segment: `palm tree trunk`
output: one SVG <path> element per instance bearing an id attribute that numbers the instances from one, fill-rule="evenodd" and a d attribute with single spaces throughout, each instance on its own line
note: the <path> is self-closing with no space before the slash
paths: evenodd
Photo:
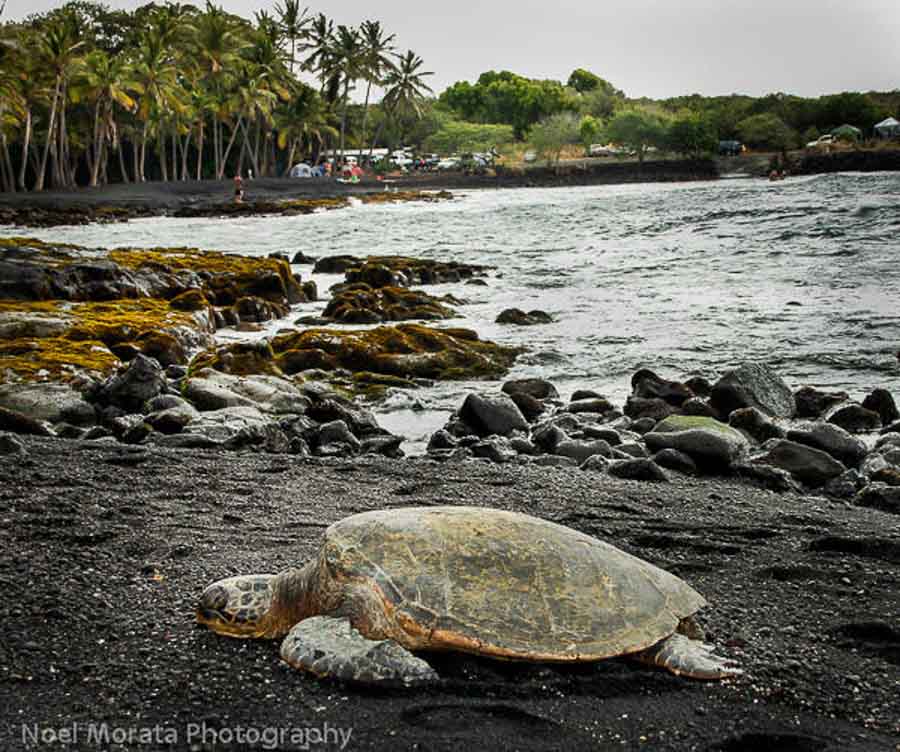
<path id="1" fill-rule="evenodd" d="M 342 100 L 341 128 L 340 131 L 340 161 L 342 165 L 344 161 L 345 140 L 346 120 L 349 95 L 349 79 L 345 81 L 344 88 L 344 94 Z"/>
<path id="2" fill-rule="evenodd" d="M 297 144 L 297 139 L 293 139 L 291 143 L 291 147 L 289 153 L 288 163 L 285 171 L 284 172 L 283 176 L 288 176 L 293 165 L 293 160 Z"/>
<path id="3" fill-rule="evenodd" d="M 162 182 L 169 182 L 168 173 L 165 131 L 160 122 L 158 129 L 157 144 L 162 175 Z"/>
<path id="4" fill-rule="evenodd" d="M 57 75 L 48 128 L 47 140 L 45 145 L 40 167 L 36 180 L 34 190 L 39 191 L 43 190 L 47 164 L 50 150 L 54 140 L 54 129 L 58 102 L 61 85 L 61 77 Z"/>
<path id="5" fill-rule="evenodd" d="M 372 81 L 367 81 L 367 86 L 364 106 L 363 119 L 361 133 L 361 138 L 360 142 L 363 147 L 365 145 L 366 139 L 368 112 L 370 93 Z"/>
<path id="6" fill-rule="evenodd" d="M 149 127 L 149 120 L 144 123 L 142 134 L 140 149 L 140 154 L 139 169 L 138 173 L 140 177 L 140 182 L 146 182 L 145 171 L 145 167 L 147 139 Z"/>
<path id="7" fill-rule="evenodd" d="M 24 140 L 22 152 L 20 168 L 18 178 L 18 185 L 22 192 L 26 190 L 25 180 L 32 130 L 32 114 L 29 106 L 26 110 L 26 122 Z"/>
<path id="8" fill-rule="evenodd" d="M 176 125 L 173 122 L 173 128 L 171 140 L 172 176 L 173 181 L 178 181 L 178 148 L 180 145 L 180 139 L 179 139 Z"/>
<path id="9" fill-rule="evenodd" d="M 189 130 L 186 136 L 181 154 L 182 161 L 181 180 L 186 182 L 189 178 L 188 158 L 190 143 L 193 136 L 193 131 Z"/>
<path id="10" fill-rule="evenodd" d="M 0 146 L 2 146 L 2 152 L 0 152 L 0 175 L 2 175 L 3 191 L 12 192 L 16 192 L 15 181 L 15 172 L 13 168 L 9 153 L 6 135 L 0 130 Z"/>
<path id="11" fill-rule="evenodd" d="M 199 182 L 202 178 L 203 146 L 204 148 L 204 120 L 201 118 L 199 125 L 198 145 L 196 178 Z"/>
<path id="12" fill-rule="evenodd" d="M 101 141 L 101 136 L 100 132 L 101 128 L 100 120 L 101 100 L 99 97 L 95 106 L 94 121 L 94 127 L 93 131 L 94 141 L 93 147 L 94 147 L 93 161 L 91 165 L 91 176 L 89 184 L 92 187 L 97 185 L 100 163 Z"/>
<path id="13" fill-rule="evenodd" d="M 227 147 L 222 157 L 220 168 L 220 172 L 217 177 L 221 179 L 224 175 L 226 164 L 238 132 L 243 126 L 243 117 L 239 116 L 238 120 L 233 130 Z"/>

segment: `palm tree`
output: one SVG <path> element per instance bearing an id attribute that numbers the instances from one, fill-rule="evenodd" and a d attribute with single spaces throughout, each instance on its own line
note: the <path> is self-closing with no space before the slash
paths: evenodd
<path id="1" fill-rule="evenodd" d="M 391 56 L 393 48 L 391 44 L 396 35 L 386 36 L 379 21 L 365 21 L 361 26 L 360 32 L 364 47 L 363 56 L 363 75 L 367 83 L 364 106 L 361 143 L 366 144 L 367 126 L 371 88 L 373 84 L 380 84 L 385 73 L 393 68 L 393 63 Z"/>
<path id="2" fill-rule="evenodd" d="M 51 73 L 54 79 L 54 85 L 45 145 L 34 189 L 38 191 L 43 190 L 48 159 L 54 146 L 55 180 L 59 184 L 64 183 L 63 164 L 67 151 L 65 124 L 65 114 L 68 82 L 80 59 L 79 52 L 84 45 L 83 41 L 78 40 L 78 24 L 74 12 L 64 11 L 50 21 L 39 33 L 37 39 L 37 55 L 43 68 Z M 59 130 L 60 139 L 56 139 L 56 130 Z"/>
<path id="3" fill-rule="evenodd" d="M 228 79 L 233 78 L 240 61 L 240 52 L 248 44 L 240 36 L 231 18 L 223 10 L 207 0 L 206 11 L 199 16 L 192 26 L 195 57 L 200 79 L 212 100 L 213 122 L 213 140 L 215 172 L 217 178 L 221 178 L 225 168 L 223 150 L 224 135 L 221 128 L 222 122 L 228 122 L 230 113 L 230 95 L 227 89 Z M 236 130 L 232 134 L 233 141 Z"/>
<path id="4" fill-rule="evenodd" d="M 345 145 L 346 123 L 350 92 L 363 71 L 363 49 L 359 32 L 351 27 L 340 25 L 334 38 L 333 42 L 324 59 L 325 68 L 321 72 L 325 79 L 336 78 L 340 80 L 342 89 L 341 102 L 340 150 L 340 158 L 343 162 Z"/>
<path id="5" fill-rule="evenodd" d="M 178 80 L 179 74 L 176 62 L 158 34 L 152 29 L 144 34 L 137 52 L 137 58 L 134 64 L 134 87 L 142 96 L 136 113 L 143 124 L 137 173 L 135 179 L 139 181 L 145 181 L 146 146 L 151 127 L 155 127 L 161 152 L 160 158 L 163 180 L 169 180 L 164 148 L 165 144 L 163 127 L 165 122 L 165 117 L 171 109 L 179 107 L 182 93 Z"/>
<path id="6" fill-rule="evenodd" d="M 137 108 L 137 104 L 131 94 L 138 89 L 138 83 L 131 78 L 131 68 L 126 58 L 122 56 L 111 57 L 101 50 L 93 50 L 86 58 L 82 74 L 83 85 L 91 94 L 95 102 L 93 128 L 93 153 L 90 158 L 91 170 L 90 186 L 96 186 L 101 168 L 106 158 L 106 144 L 111 134 L 115 133 L 115 104 L 131 112 Z"/>
<path id="7" fill-rule="evenodd" d="M 283 5 L 276 4 L 275 9 L 281 31 L 290 42 L 290 73 L 294 74 L 297 41 L 303 37 L 311 19 L 307 17 L 308 9 L 301 9 L 300 0 L 284 0 Z"/>
<path id="8" fill-rule="evenodd" d="M 278 134 L 278 145 L 281 150 L 289 147 L 286 175 L 294 164 L 294 157 L 298 148 L 302 151 L 305 143 L 312 154 L 312 162 L 316 161 L 325 137 L 335 137 L 339 132 L 330 124 L 330 114 L 321 96 L 311 87 L 299 82 L 296 92 L 287 104 L 282 106 L 275 112 Z"/>
<path id="9" fill-rule="evenodd" d="M 330 67 L 328 62 L 334 42 L 334 31 L 333 22 L 324 15 L 320 13 L 312 20 L 304 30 L 299 47 L 301 52 L 308 52 L 309 55 L 302 65 L 306 70 L 319 73 L 324 92 L 326 80 L 322 72 Z"/>
<path id="10" fill-rule="evenodd" d="M 422 79 L 434 73 L 420 70 L 424 62 L 410 49 L 405 55 L 399 58 L 399 62 L 395 69 L 388 72 L 384 81 L 386 91 L 383 101 L 384 108 L 395 117 L 412 113 L 417 117 L 421 117 L 421 104 L 427 93 L 433 93 L 430 87 L 426 85 Z M 401 119 L 401 142 L 404 134 Z"/>

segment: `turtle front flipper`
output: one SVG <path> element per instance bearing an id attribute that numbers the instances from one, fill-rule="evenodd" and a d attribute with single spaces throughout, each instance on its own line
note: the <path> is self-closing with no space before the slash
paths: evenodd
<path id="1" fill-rule="evenodd" d="M 733 662 L 715 655 L 712 646 L 692 639 L 680 633 L 675 633 L 647 649 L 629 656 L 640 662 L 661 667 L 676 675 L 705 680 L 716 680 L 740 675 L 742 671 L 735 666 Z"/>
<path id="2" fill-rule="evenodd" d="M 436 681 L 438 676 L 428 663 L 417 657 L 393 640 L 369 640 L 354 628 L 348 619 L 323 616 L 304 619 L 294 627 L 282 641 L 281 657 L 287 664 L 318 676 L 370 684 L 387 683 L 409 685 Z"/>

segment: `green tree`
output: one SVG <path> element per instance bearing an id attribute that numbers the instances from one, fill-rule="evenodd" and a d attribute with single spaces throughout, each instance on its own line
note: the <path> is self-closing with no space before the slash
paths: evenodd
<path id="1" fill-rule="evenodd" d="M 617 112 L 607 125 L 606 130 L 606 135 L 609 140 L 625 146 L 635 151 L 642 164 L 647 150 L 650 146 L 658 148 L 665 146 L 666 128 L 662 117 L 658 113 L 645 109 L 631 108 Z"/>
<path id="2" fill-rule="evenodd" d="M 783 151 L 797 146 L 798 138 L 796 132 L 777 116 L 770 113 L 753 115 L 742 120 L 737 124 L 737 131 L 742 141 L 750 147 Z"/>
<path id="3" fill-rule="evenodd" d="M 585 69 L 579 68 L 572 72 L 567 82 L 567 86 L 582 94 L 596 91 L 604 94 L 609 97 L 616 97 L 620 98 L 624 97 L 624 93 L 614 87 L 611 83 L 591 72 Z"/>
<path id="4" fill-rule="evenodd" d="M 385 73 L 394 67 L 392 56 L 393 49 L 392 45 L 395 35 L 387 35 L 378 21 L 365 21 L 361 26 L 360 32 L 363 45 L 362 58 L 362 74 L 366 82 L 366 91 L 364 105 L 361 142 L 366 144 L 370 96 L 372 86 L 380 84 L 384 77 Z"/>
<path id="5" fill-rule="evenodd" d="M 433 75 L 433 72 L 421 70 L 425 62 L 410 49 L 400 59 L 394 69 L 388 72 L 384 80 L 386 91 L 383 101 L 383 105 L 393 118 L 399 118 L 402 124 L 404 117 L 420 117 L 422 112 L 422 104 L 427 94 L 432 92 L 431 88 L 425 83 L 424 78 Z M 401 124 L 401 141 L 404 134 Z"/>
<path id="6" fill-rule="evenodd" d="M 307 9 L 301 9 L 300 0 L 284 0 L 283 4 L 275 4 L 275 12 L 278 17 L 278 23 L 281 31 L 290 44 L 290 71 L 293 75 L 296 61 L 296 51 L 297 43 L 304 35 L 311 19 L 307 17 Z"/>
<path id="7" fill-rule="evenodd" d="M 710 119 L 700 113 L 689 110 L 684 110 L 677 114 L 668 127 L 668 131 L 666 140 L 668 148 L 673 151 L 689 157 L 696 158 L 714 153 L 718 146 L 718 137 L 715 127 Z"/>
<path id="8" fill-rule="evenodd" d="M 586 115 L 581 118 L 578 129 L 581 142 L 588 150 L 591 144 L 595 143 L 602 130 L 602 125 L 600 121 L 591 115 Z"/>
<path id="9" fill-rule="evenodd" d="M 511 126 L 503 124 L 481 124 L 452 119 L 448 119 L 443 122 L 438 130 L 426 139 L 425 144 L 428 151 L 444 154 L 463 152 L 487 152 L 513 140 L 513 130 Z"/>
<path id="10" fill-rule="evenodd" d="M 340 159 L 344 157 L 347 117 L 350 92 L 364 72 L 364 50 L 359 32 L 355 29 L 344 25 L 340 25 L 323 60 L 321 74 L 324 79 L 334 79 L 340 81 L 341 91 Z"/>
<path id="11" fill-rule="evenodd" d="M 581 137 L 580 130 L 581 121 L 574 112 L 562 112 L 548 116 L 535 125 L 529 133 L 529 141 L 535 151 L 552 164 L 558 163 L 565 146 L 578 143 Z"/>

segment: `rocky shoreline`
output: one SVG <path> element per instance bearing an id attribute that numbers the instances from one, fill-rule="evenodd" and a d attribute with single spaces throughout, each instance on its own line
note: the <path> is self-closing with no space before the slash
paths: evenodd
<path id="1" fill-rule="evenodd" d="M 421 324 L 465 303 L 410 288 L 453 282 L 485 283 L 493 270 L 473 265 L 385 256 L 318 258 L 315 269 L 345 276 L 313 327 L 302 321 L 258 342 L 221 345 L 216 331 L 285 319 L 293 303 L 319 300 L 317 287 L 293 273 L 287 257 L 253 258 L 189 249 L 105 250 L 13 238 L 0 244 L 0 467 L 4 482 L 0 521 L 16 544 L 0 555 L 0 576 L 10 592 L 4 619 L 10 626 L 1 685 L 11 695 L 4 706 L 34 715 L 39 698 L 61 693 L 46 722 L 86 719 L 98 703 L 62 699 L 104 694 L 103 717 L 112 722 L 189 717 L 197 702 L 216 723 L 285 720 L 285 703 L 315 710 L 315 718 L 358 728 L 362 748 L 421 743 L 438 750 L 475 742 L 470 725 L 496 748 L 511 734 L 523 749 L 615 744 L 671 749 L 743 750 L 767 746 L 815 750 L 882 749 L 899 730 L 897 697 L 900 476 L 900 416 L 891 393 L 881 388 L 861 397 L 788 385 L 765 364 L 743 364 L 724 374 L 667 379 L 646 369 L 633 374 L 630 398 L 619 407 L 596 392 L 578 390 L 565 400 L 547 380 L 517 379 L 471 392 L 419 458 L 403 458 L 402 438 L 382 429 L 366 403 L 396 389 L 413 390 L 441 378 L 503 378 L 520 351 L 481 340 L 474 331 Z M 605 538 L 691 581 L 713 604 L 701 614 L 710 638 L 748 671 L 740 680 L 701 687 L 612 660 L 591 668 L 508 667 L 477 659 L 437 658 L 441 686 L 415 694 L 329 686 L 278 668 L 270 645 L 236 646 L 191 630 L 192 601 L 206 583 L 232 572 L 279 569 L 313 553 L 320 529 L 354 510 L 438 503 L 486 504 L 536 514 Z M 547 314 L 502 312 L 497 320 L 540 327 Z M 367 329 L 330 328 L 334 322 L 375 324 Z M 148 708 L 145 696 L 167 698 Z"/>

